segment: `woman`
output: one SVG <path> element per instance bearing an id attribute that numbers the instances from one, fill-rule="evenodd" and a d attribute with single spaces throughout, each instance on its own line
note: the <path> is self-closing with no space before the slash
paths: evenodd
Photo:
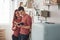
<path id="1" fill-rule="evenodd" d="M 21 31 L 19 29 L 21 28 L 18 28 L 18 24 L 21 20 L 21 18 L 18 12 L 18 10 L 15 10 L 14 14 L 13 23 L 12 29 L 13 31 L 12 40 L 18 40 L 19 31 Z"/>

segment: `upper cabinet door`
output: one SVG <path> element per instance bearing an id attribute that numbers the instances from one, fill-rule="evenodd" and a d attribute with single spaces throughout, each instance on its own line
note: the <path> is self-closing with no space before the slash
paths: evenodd
<path id="1" fill-rule="evenodd" d="M 57 3 L 60 4 L 60 0 L 57 0 Z"/>
<path id="2" fill-rule="evenodd" d="M 33 0 L 27 0 L 27 6 L 28 8 L 32 8 Z"/>
<path id="3" fill-rule="evenodd" d="M 57 4 L 57 0 L 50 0 L 50 3 L 53 4 Z"/>

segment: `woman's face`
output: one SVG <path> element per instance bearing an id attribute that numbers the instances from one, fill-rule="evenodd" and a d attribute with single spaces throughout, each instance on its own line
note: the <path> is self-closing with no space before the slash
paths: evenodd
<path id="1" fill-rule="evenodd" d="M 18 12 L 18 10 L 15 15 L 18 17 L 20 16 Z"/>

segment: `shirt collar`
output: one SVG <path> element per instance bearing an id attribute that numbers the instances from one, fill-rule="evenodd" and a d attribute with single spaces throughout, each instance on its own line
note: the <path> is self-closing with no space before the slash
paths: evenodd
<path id="1" fill-rule="evenodd" d="M 23 14 L 25 15 L 19 15 L 22 17 L 26 16 L 28 14 Z"/>

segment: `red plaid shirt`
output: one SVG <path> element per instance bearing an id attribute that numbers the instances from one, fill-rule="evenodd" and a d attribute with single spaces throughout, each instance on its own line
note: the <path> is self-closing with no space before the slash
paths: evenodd
<path id="1" fill-rule="evenodd" d="M 29 15 L 26 14 L 22 17 L 22 21 L 20 22 L 23 22 L 25 26 L 30 26 L 31 28 L 32 23 L 32 19 Z M 20 33 L 21 34 L 25 34 L 25 35 L 29 34 L 30 30 L 31 29 L 22 28 L 21 26 Z"/>
<path id="2" fill-rule="evenodd" d="M 20 18 L 13 20 L 13 27 L 12 25 L 13 35 L 17 37 L 18 37 L 20 29 L 20 28 L 16 26 L 16 27 L 15 31 L 13 28 L 15 27 L 14 21 L 15 22 L 19 23 L 21 20 Z"/>
<path id="3" fill-rule="evenodd" d="M 23 19 L 19 19 L 13 20 L 13 27 L 12 28 L 15 26 L 14 23 L 14 21 L 19 22 L 17 23 L 22 22 L 23 22 L 25 26 L 31 26 L 32 24 L 32 20 L 30 16 L 26 14 L 21 18 Z M 20 32 L 20 34 L 25 34 L 25 35 L 29 34 L 30 30 L 31 29 L 28 29 L 20 27 L 21 28 L 16 27 L 16 30 L 11 29 L 13 30 L 13 33 L 14 31 L 13 35 L 18 36 Z"/>

